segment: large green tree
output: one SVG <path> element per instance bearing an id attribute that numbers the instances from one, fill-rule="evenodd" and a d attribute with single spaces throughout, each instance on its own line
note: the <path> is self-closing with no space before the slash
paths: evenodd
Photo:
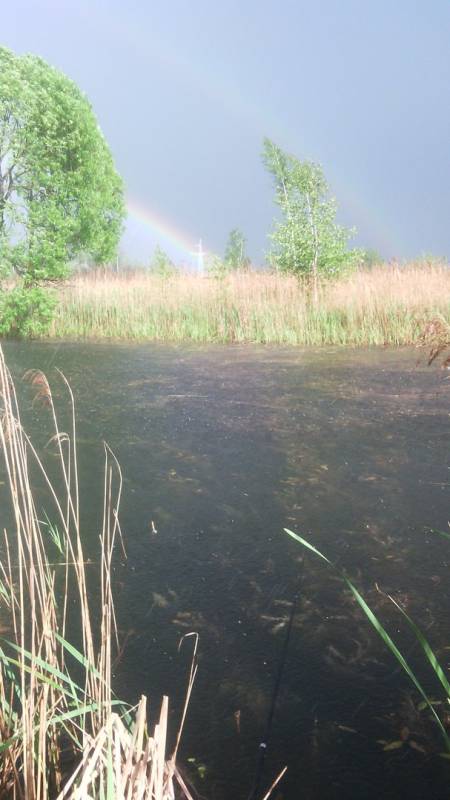
<path id="1" fill-rule="evenodd" d="M 18 56 L 6 48 L 0 48 L 0 272 L 14 272 L 22 277 L 25 288 L 66 276 L 70 261 L 83 252 L 98 262 L 106 262 L 114 256 L 123 226 L 124 210 L 122 181 L 115 169 L 112 157 L 89 102 L 73 81 L 38 57 L 31 55 Z"/>
<path id="2" fill-rule="evenodd" d="M 276 192 L 275 200 L 281 211 L 281 219 L 276 221 L 274 231 L 270 236 L 273 246 L 270 256 L 272 262 L 279 270 L 311 277 L 315 295 L 320 276 L 336 276 L 356 259 L 356 251 L 348 250 L 348 243 L 354 232 L 336 224 L 336 204 L 334 198 L 329 197 L 329 189 L 321 167 L 317 164 L 307 161 L 302 161 L 284 152 L 269 139 L 264 139 L 263 162 L 274 179 Z"/>

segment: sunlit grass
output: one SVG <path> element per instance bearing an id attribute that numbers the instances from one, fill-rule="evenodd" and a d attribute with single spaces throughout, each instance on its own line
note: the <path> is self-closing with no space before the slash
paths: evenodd
<path id="1" fill-rule="evenodd" d="M 445 265 L 424 264 L 404 266 L 381 265 L 369 271 L 360 271 L 341 281 L 321 286 L 319 303 L 314 307 L 306 287 L 294 277 L 260 272 L 238 273 L 220 279 L 181 274 L 165 280 L 145 272 L 119 273 L 98 271 L 90 274 L 74 276 L 60 291 L 60 304 L 51 332 L 53 337 L 206 342 L 244 342 L 304 345 L 354 345 L 411 344 L 418 341 L 425 321 L 437 313 L 450 322 L 450 271 Z"/>

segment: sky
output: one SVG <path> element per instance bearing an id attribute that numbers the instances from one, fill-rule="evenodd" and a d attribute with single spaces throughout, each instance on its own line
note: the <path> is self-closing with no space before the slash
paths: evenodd
<path id="1" fill-rule="evenodd" d="M 188 263 L 200 238 L 208 251 L 223 254 L 230 229 L 239 228 L 247 236 L 249 254 L 256 263 L 263 263 L 275 214 L 272 183 L 261 162 L 262 140 L 266 136 L 299 158 L 320 162 L 338 204 L 338 222 L 358 230 L 354 245 L 377 250 L 385 258 L 407 259 L 426 254 L 450 257 L 450 0 L 244 0 L 170 0 L 88 0 L 17 0 L 2 4 L 1 44 L 19 53 L 36 53 L 71 77 L 89 97 L 125 184 L 129 213 L 120 249 L 122 261 L 148 264 L 157 243 L 176 261 Z"/>

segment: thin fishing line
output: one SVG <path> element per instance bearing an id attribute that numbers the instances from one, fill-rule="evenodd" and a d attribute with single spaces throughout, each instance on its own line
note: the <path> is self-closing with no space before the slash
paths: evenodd
<path id="1" fill-rule="evenodd" d="M 274 715 L 288 652 L 289 643 L 299 596 L 300 584 L 294 595 L 291 608 L 287 630 L 284 640 L 272 693 L 271 701 L 264 736 L 259 745 L 259 753 L 253 787 L 249 796 L 248 800 L 256 800 L 260 787 L 270 738 Z"/>

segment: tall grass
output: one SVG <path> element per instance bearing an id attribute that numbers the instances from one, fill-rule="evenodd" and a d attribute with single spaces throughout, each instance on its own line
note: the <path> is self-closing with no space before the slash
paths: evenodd
<path id="1" fill-rule="evenodd" d="M 310 345 L 333 344 L 352 345 L 409 344 L 417 342 L 427 319 L 436 314 L 450 322 L 450 270 L 444 265 L 430 264 L 402 266 L 381 265 L 371 270 L 357 272 L 343 280 L 321 285 L 317 304 L 312 303 L 308 287 L 293 276 L 255 272 L 231 274 L 220 279 L 181 274 L 165 279 L 143 272 L 126 273 L 96 272 L 72 278 L 60 291 L 60 305 L 50 334 L 55 337 L 208 342 L 244 342 Z"/>
<path id="2" fill-rule="evenodd" d="M 122 480 L 118 463 L 109 448 L 105 445 L 104 512 L 95 581 L 100 596 L 98 619 L 94 621 L 89 602 L 90 590 L 80 528 L 75 419 L 72 394 L 63 375 L 72 408 L 70 433 L 59 430 L 51 389 L 43 373 L 31 370 L 25 376 L 32 385 L 36 402 L 42 405 L 53 421 L 54 433 L 49 444 L 58 454 L 61 491 L 51 480 L 38 453 L 23 428 L 14 386 L 0 349 L 0 450 L 10 498 L 9 516 L 13 523 L 4 535 L 0 573 L 0 797 L 29 800 L 102 798 L 168 800 L 174 798 L 174 783 L 178 783 L 187 798 L 191 797 L 174 761 L 179 739 L 171 759 L 166 757 L 168 698 L 163 698 L 160 716 L 152 736 L 147 730 L 146 699 L 142 697 L 134 713 L 116 700 L 111 686 L 111 665 L 117 636 L 111 578 L 114 546 L 121 538 L 118 516 Z M 40 473 L 51 501 L 52 519 L 42 520 L 34 498 L 31 476 Z M 50 540 L 60 555 L 56 562 L 47 556 Z M 68 639 L 69 627 L 81 642 L 76 648 Z M 193 663 L 188 688 L 188 700 L 196 670 Z"/>

